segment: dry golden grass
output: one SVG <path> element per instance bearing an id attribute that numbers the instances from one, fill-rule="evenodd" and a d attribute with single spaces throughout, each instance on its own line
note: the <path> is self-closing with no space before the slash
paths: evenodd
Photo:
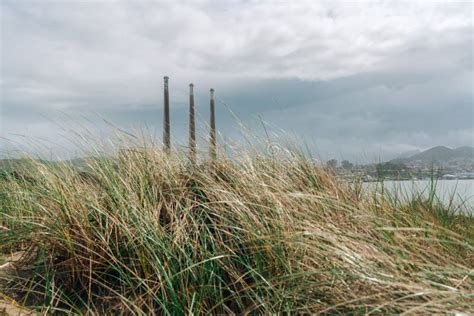
<path id="1" fill-rule="evenodd" d="M 44 311 L 141 314 L 228 313 L 403 313 L 474 312 L 474 221 L 472 217 L 453 214 L 449 209 L 420 197 L 401 207 L 393 205 L 386 197 L 374 194 L 363 195 L 357 187 L 336 179 L 330 172 L 317 166 L 300 152 L 286 152 L 277 156 L 240 152 L 232 159 L 222 156 L 212 165 L 206 162 L 193 164 L 179 152 L 167 157 L 160 150 L 146 144 L 132 150 L 122 150 L 115 156 L 89 158 L 83 172 L 68 164 L 50 165 L 33 161 L 28 178 L 6 177 L 0 184 L 1 197 L 0 202 L 0 252 L 23 250 L 30 254 L 30 260 L 24 260 L 24 271 L 0 290 Z"/>

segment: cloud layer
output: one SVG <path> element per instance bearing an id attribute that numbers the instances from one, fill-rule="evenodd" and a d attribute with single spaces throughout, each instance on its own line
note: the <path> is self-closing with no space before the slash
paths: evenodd
<path id="1" fill-rule="evenodd" d="M 393 2 L 237 1 L 83 1 L 6 1 L 1 2 L 1 134 L 9 139 L 16 133 L 54 139 L 59 129 L 52 123 L 61 111 L 74 116 L 97 113 L 124 126 L 146 124 L 160 128 L 161 88 L 163 75 L 170 75 L 175 125 L 185 128 L 187 83 L 195 82 L 200 103 L 205 107 L 207 88 L 216 87 L 219 100 L 229 105 L 248 125 L 257 116 L 312 142 L 324 155 L 359 156 L 366 152 L 372 155 L 394 154 L 399 150 L 428 147 L 442 143 L 455 146 L 473 142 L 473 81 L 472 2 Z M 220 115 L 222 131 L 233 136 L 236 124 L 228 113 Z M 176 136 L 184 136 L 186 132 L 176 131 Z"/>

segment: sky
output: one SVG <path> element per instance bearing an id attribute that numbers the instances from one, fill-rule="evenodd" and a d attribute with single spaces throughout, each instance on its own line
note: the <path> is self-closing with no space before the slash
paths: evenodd
<path id="1" fill-rule="evenodd" d="M 441 145 L 452 147 L 474 145 L 473 58 L 473 6 L 472 2 L 438 1 L 233 1 L 201 0 L 195 1 L 109 0 L 70 1 L 0 0 L 1 33 L 0 44 L 0 148 L 3 156 L 18 145 L 32 152 L 45 149 L 57 156 L 75 153 L 70 137 L 84 127 L 99 138 L 106 137 L 110 126 L 130 131 L 145 130 L 160 139 L 162 131 L 163 76 L 170 76 L 171 121 L 172 139 L 176 147 L 185 146 L 187 134 L 188 83 L 194 83 L 201 148 L 205 146 L 209 88 L 216 89 L 217 125 L 221 142 L 240 142 L 242 124 L 255 135 L 268 135 L 273 142 L 283 137 L 292 139 L 323 160 L 332 158 L 363 162 L 391 159 L 404 152 Z"/>

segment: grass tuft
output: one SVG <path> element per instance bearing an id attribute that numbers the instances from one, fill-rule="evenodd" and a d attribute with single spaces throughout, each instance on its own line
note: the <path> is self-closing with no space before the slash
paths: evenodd
<path id="1" fill-rule="evenodd" d="M 47 312 L 150 314 L 261 313 L 402 313 L 473 312 L 474 286 L 474 219 L 454 212 L 430 198 L 420 198 L 404 203 L 385 195 L 360 195 L 360 189 L 338 179 L 300 152 L 271 155 L 240 152 L 232 159 L 222 156 L 212 165 L 204 161 L 194 164 L 179 152 L 167 157 L 161 150 L 149 145 L 120 151 L 114 156 L 99 155 L 84 160 L 80 168 L 70 163 L 49 164 L 30 159 L 27 178 L 5 172 L 0 183 L 0 253 L 24 251 L 26 255 L 18 262 L 19 272 L 7 282 L 0 283 L 0 291 L 28 305 Z"/>

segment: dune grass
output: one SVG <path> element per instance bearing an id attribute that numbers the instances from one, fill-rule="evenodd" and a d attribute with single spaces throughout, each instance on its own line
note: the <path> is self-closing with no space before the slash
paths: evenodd
<path id="1" fill-rule="evenodd" d="M 363 195 L 359 187 L 340 181 L 328 171 L 315 165 L 310 158 L 297 151 L 268 155 L 256 151 L 235 153 L 233 159 L 221 155 L 213 165 L 205 161 L 194 164 L 179 152 L 168 156 L 155 147 L 143 145 L 119 152 L 113 156 L 88 158 L 82 171 L 70 164 L 50 165 L 33 161 L 27 178 L 7 176 L 0 182 L 0 252 L 25 251 L 25 256 L 18 264 L 19 271 L 0 291 L 30 306 L 46 312 L 65 311 L 80 313 L 170 314 L 237 313 L 401 313 L 474 312 L 474 218 L 453 213 L 444 206 L 421 198 L 401 205 L 382 195 Z"/>

